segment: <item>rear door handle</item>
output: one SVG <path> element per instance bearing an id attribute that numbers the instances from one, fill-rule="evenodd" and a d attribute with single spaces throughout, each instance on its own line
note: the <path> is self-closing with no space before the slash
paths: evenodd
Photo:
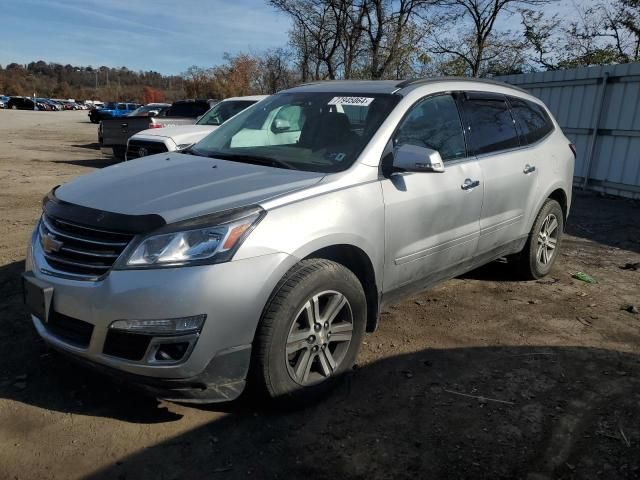
<path id="1" fill-rule="evenodd" d="M 471 190 L 479 186 L 480 185 L 480 181 L 476 180 L 466 179 L 462 185 L 461 184 L 461 188 L 464 190 Z"/>
<path id="2" fill-rule="evenodd" d="M 528 164 L 524 167 L 523 173 L 525 174 L 529 174 L 536 171 L 536 167 Z"/>

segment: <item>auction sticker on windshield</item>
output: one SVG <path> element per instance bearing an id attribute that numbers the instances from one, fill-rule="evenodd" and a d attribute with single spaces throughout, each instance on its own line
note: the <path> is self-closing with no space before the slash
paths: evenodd
<path id="1" fill-rule="evenodd" d="M 375 98 L 365 97 L 333 97 L 328 103 L 328 105 L 340 105 L 363 106 L 369 106 Z"/>

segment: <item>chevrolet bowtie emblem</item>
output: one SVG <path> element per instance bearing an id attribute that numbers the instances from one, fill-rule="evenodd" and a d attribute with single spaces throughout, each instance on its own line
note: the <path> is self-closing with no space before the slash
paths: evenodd
<path id="1" fill-rule="evenodd" d="M 54 237 L 47 233 L 42 236 L 42 242 L 41 242 L 43 249 L 46 253 L 58 252 L 61 248 L 63 246 L 63 242 L 55 239 Z"/>

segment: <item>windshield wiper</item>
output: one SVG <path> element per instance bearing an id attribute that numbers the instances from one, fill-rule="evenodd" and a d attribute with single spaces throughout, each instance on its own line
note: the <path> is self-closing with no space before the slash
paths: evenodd
<path id="1" fill-rule="evenodd" d="M 195 149 L 194 150 L 193 145 L 186 148 L 180 150 L 176 150 L 175 153 L 187 154 L 191 155 L 200 156 L 208 156 L 201 153 L 197 153 Z"/>
<path id="2" fill-rule="evenodd" d="M 220 159 L 260 165 L 276 167 L 276 168 L 293 169 L 290 165 L 280 160 L 264 156 L 244 154 L 231 154 L 219 152 L 213 152 L 206 155 L 211 158 L 216 158 Z"/>

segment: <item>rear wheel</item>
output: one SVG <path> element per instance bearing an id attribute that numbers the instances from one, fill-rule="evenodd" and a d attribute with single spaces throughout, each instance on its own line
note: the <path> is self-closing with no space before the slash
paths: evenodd
<path id="1" fill-rule="evenodd" d="M 523 250 L 517 258 L 516 265 L 519 274 L 526 279 L 537 279 L 543 277 L 549 273 L 557 258 L 564 226 L 564 217 L 562 209 L 557 201 L 551 199 L 547 199 L 538 214 Z"/>
<path id="2" fill-rule="evenodd" d="M 340 376 L 351 368 L 355 360 L 364 334 L 366 321 L 366 300 L 361 283 L 353 273 L 340 264 L 322 259 L 310 259 L 303 261 L 287 273 L 276 289 L 263 315 L 256 335 L 252 370 L 254 383 L 273 399 L 303 401 L 313 400 L 331 388 Z"/>

